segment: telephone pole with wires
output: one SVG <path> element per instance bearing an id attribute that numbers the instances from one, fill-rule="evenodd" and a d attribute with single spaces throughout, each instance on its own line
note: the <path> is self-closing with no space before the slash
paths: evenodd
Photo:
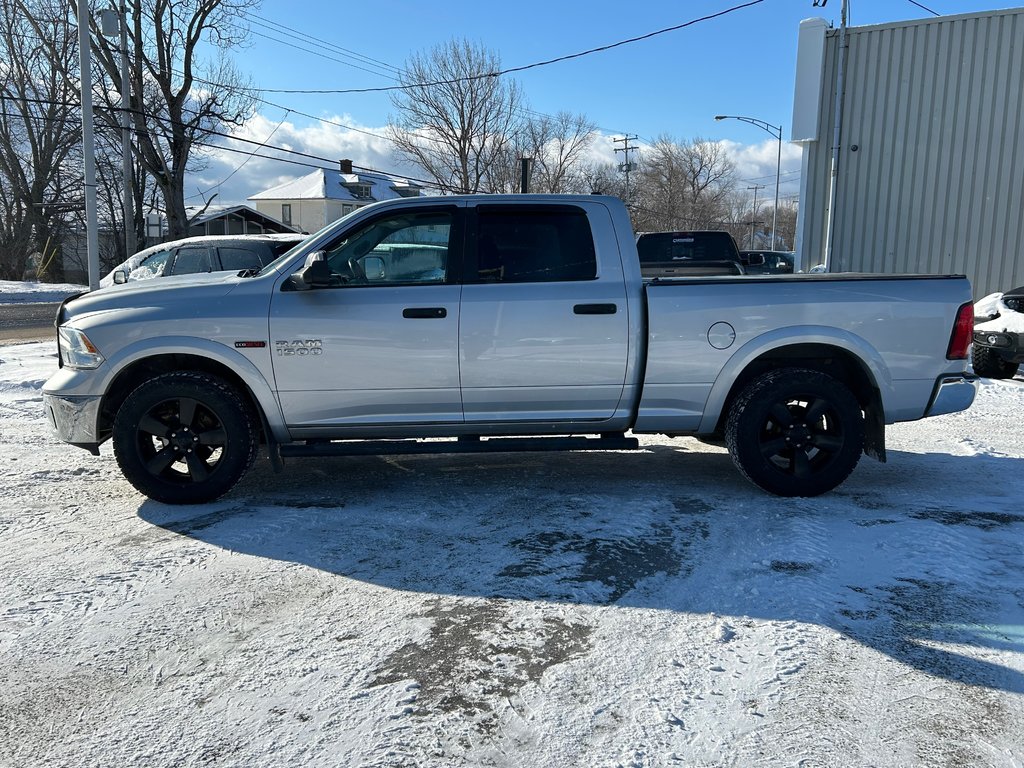
<path id="1" fill-rule="evenodd" d="M 613 143 L 623 143 L 623 147 L 615 147 L 614 152 L 624 152 L 624 162 L 619 164 L 618 169 L 625 173 L 625 194 L 627 204 L 630 200 L 630 194 L 629 177 L 630 171 L 635 169 L 635 164 L 630 161 L 629 153 L 639 149 L 635 146 L 630 146 L 630 141 L 636 141 L 639 137 L 635 135 L 631 136 L 628 135 L 622 138 L 612 138 Z"/>

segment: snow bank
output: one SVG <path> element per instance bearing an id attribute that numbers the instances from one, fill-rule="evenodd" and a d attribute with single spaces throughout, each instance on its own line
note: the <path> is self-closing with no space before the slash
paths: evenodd
<path id="1" fill-rule="evenodd" d="M 88 286 L 73 284 L 64 284 L 44 283 L 37 281 L 12 281 L 0 280 L 0 304 L 60 302 L 69 295 L 83 292 L 88 290 Z"/>

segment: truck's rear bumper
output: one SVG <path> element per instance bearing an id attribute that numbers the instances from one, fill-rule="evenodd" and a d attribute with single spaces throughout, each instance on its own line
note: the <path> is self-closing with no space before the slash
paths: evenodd
<path id="1" fill-rule="evenodd" d="M 976 377 L 965 374 L 961 375 L 942 376 L 937 382 L 928 407 L 925 412 L 925 417 L 941 415 L 966 410 L 973 402 L 977 391 L 978 381 Z"/>
<path id="2" fill-rule="evenodd" d="M 97 433 L 99 411 L 101 398 L 97 396 L 75 395 L 61 395 L 44 393 L 43 397 L 45 413 L 59 440 L 91 450 L 101 442 Z"/>

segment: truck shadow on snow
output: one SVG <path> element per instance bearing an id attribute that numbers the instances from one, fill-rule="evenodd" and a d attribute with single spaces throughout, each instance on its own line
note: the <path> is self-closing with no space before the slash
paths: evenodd
<path id="1" fill-rule="evenodd" d="M 683 439 L 639 453 L 541 454 L 326 459 L 290 462 L 286 474 L 274 476 L 263 462 L 223 501 L 197 507 L 172 507 L 146 500 L 138 515 L 154 526 L 234 552 L 309 566 L 345 578 L 439 597 L 610 605 L 814 624 L 830 628 L 927 674 L 982 687 L 1024 694 L 1019 658 L 1024 652 L 1024 511 L 1019 510 L 1024 460 L 987 455 L 961 456 L 891 452 L 887 466 L 865 460 L 847 483 L 829 495 L 813 499 L 780 499 L 763 494 L 740 478 L 727 454 Z M 1007 652 L 1017 656 L 1013 668 L 1005 665 Z"/>

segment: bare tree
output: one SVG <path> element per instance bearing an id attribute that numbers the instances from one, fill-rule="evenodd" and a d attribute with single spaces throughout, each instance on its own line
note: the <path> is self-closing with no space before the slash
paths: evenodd
<path id="1" fill-rule="evenodd" d="M 532 160 L 529 191 L 541 193 L 567 193 L 587 191 L 585 153 L 593 142 L 597 129 L 584 115 L 561 112 L 554 116 L 538 115 L 524 120 L 517 131 L 493 158 L 487 173 L 486 191 L 500 193 L 518 192 L 520 188 L 521 160 L 526 157 Z"/>
<path id="2" fill-rule="evenodd" d="M 138 160 L 161 192 L 170 236 L 186 235 L 189 223 L 184 201 L 184 180 L 186 171 L 201 168 L 201 154 L 194 151 L 217 132 L 231 126 L 240 126 L 252 114 L 256 96 L 227 58 L 227 50 L 246 41 L 248 34 L 245 19 L 247 13 L 259 0 L 133 0 L 129 4 L 131 23 L 129 34 L 131 97 L 130 116 Z M 107 108 L 98 113 L 110 128 L 119 128 L 120 57 L 117 42 L 97 33 L 94 20 L 93 45 L 99 65 L 116 88 L 105 91 Z M 200 59 L 200 49 L 205 43 L 216 51 L 212 62 Z"/>
<path id="3" fill-rule="evenodd" d="M 643 151 L 633 187 L 632 213 L 635 228 L 646 231 L 721 228 L 721 222 L 730 218 L 729 207 L 735 167 L 719 144 L 698 137 L 690 141 L 679 142 L 667 136 L 660 136 L 655 143 Z"/>
<path id="4" fill-rule="evenodd" d="M 33 251 L 46 259 L 58 250 L 69 222 L 69 205 L 83 200 L 79 167 L 81 135 L 77 93 L 67 74 L 78 62 L 76 38 L 63 5 L 45 0 L 37 0 L 31 4 L 32 24 L 22 2 L 0 0 L 0 278 L 21 279 Z M 59 278 L 60 259 L 53 262 Z"/>
<path id="5" fill-rule="evenodd" d="M 392 103 L 397 112 L 387 130 L 396 147 L 398 156 L 420 167 L 446 193 L 477 193 L 489 187 L 489 169 L 518 131 L 521 92 L 517 82 L 492 75 L 500 69 L 500 60 L 495 53 L 464 40 L 453 40 L 437 46 L 424 54 L 416 54 L 407 62 L 400 81 L 406 89 L 393 93 Z"/>
<path id="6" fill-rule="evenodd" d="M 595 138 L 597 127 L 582 114 L 573 114 L 563 111 L 552 117 L 544 115 L 528 121 L 525 128 L 528 144 L 533 150 L 534 165 L 531 188 L 539 192 L 558 193 L 581 192 L 584 187 L 583 157 Z"/>

